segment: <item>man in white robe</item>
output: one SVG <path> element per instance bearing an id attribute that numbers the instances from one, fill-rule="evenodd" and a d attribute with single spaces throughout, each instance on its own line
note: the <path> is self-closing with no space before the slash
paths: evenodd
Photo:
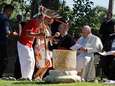
<path id="1" fill-rule="evenodd" d="M 90 81 L 95 79 L 95 73 L 94 58 L 94 53 L 96 52 L 100 52 L 103 48 L 102 42 L 101 42 L 100 38 L 96 36 L 91 33 L 91 27 L 87 25 L 85 25 L 84 27 L 83 25 L 82 31 L 82 35 L 78 40 L 75 45 L 71 47 L 72 50 L 76 50 L 78 51 L 77 60 L 77 70 L 79 75 L 80 73 L 81 79 L 82 79 L 86 81 Z"/>

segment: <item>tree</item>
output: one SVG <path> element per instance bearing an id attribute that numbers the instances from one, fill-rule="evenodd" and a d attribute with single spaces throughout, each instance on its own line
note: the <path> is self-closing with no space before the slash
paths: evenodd
<path id="1" fill-rule="evenodd" d="M 92 11 L 92 7 L 91 7 L 93 4 L 93 2 L 88 0 L 73 0 L 75 4 L 72 6 L 74 6 L 73 9 L 74 12 L 73 15 L 74 13 L 73 22 L 75 22 L 75 26 L 80 27 L 84 25 L 85 24 L 90 24 L 92 15 L 93 14 Z"/>
<path id="2" fill-rule="evenodd" d="M 39 13 L 39 5 L 40 7 L 41 0 L 32 0 L 31 7 L 31 19 L 35 14 Z"/>
<path id="3" fill-rule="evenodd" d="M 102 21 L 103 16 L 105 16 L 107 11 L 108 10 L 102 7 L 98 7 L 100 6 L 94 8 L 92 7 L 94 4 L 92 1 L 88 0 L 72 0 L 74 1 L 73 10 L 72 16 L 70 16 L 70 19 L 72 23 L 71 30 L 71 32 L 78 34 L 79 34 L 80 29 L 83 25 L 87 24 L 91 26 L 94 30 L 95 31 L 96 29 L 96 31 L 100 28 L 100 24 Z"/>
<path id="4" fill-rule="evenodd" d="M 44 6 L 49 9 L 55 10 L 59 10 L 58 9 L 60 5 L 60 1 L 58 0 L 42 0 L 42 2 L 41 2 L 43 6 Z"/>
<path id="5" fill-rule="evenodd" d="M 3 8 L 5 4 L 12 4 L 14 7 L 15 8 L 13 16 L 14 17 L 18 14 L 22 14 L 24 17 L 25 15 L 29 10 L 30 12 L 30 4 L 26 4 L 31 2 L 31 0 L 1 0 L 0 3 L 0 10 L 2 10 L 2 8 Z"/>
<path id="6" fill-rule="evenodd" d="M 60 7 L 59 10 L 60 17 L 61 15 L 63 19 L 64 18 L 66 20 L 67 20 L 71 19 L 73 11 L 71 10 L 69 6 L 66 6 L 66 2 L 63 0 L 63 2 Z"/>
<path id="7" fill-rule="evenodd" d="M 10 0 L 8 0 L 4 0 L 0 1 L 0 6 L 1 8 L 4 3 L 12 3 L 15 7 L 15 12 L 14 16 L 15 15 L 19 13 L 22 13 L 23 16 L 27 16 L 25 15 L 29 12 L 36 12 L 31 15 L 35 15 L 33 14 L 38 13 L 38 7 L 40 7 L 32 4 L 37 4 L 37 5 L 42 1 L 42 4 L 46 7 L 51 9 L 54 10 L 58 11 L 61 16 L 66 20 L 69 20 L 71 23 L 71 27 L 70 32 L 73 33 L 79 33 L 79 31 L 81 27 L 82 26 L 86 24 L 87 24 L 91 26 L 95 29 L 98 30 L 103 19 L 101 18 L 106 15 L 107 9 L 103 8 L 104 7 L 99 7 L 99 6 L 94 8 L 92 7 L 94 3 L 92 1 L 88 0 L 73 0 L 74 2 L 73 9 L 71 9 L 67 6 L 66 5 L 66 0 L 62 0 L 64 1 L 62 3 L 57 0 L 53 0 L 54 2 L 51 2 L 52 0 L 11 0 L 9 1 L 11 2 L 7 2 Z M 34 6 L 32 10 L 31 8 L 31 4 L 32 5 Z M 33 3 L 33 1 L 37 1 L 35 2 Z M 27 4 L 28 3 L 30 4 Z"/>

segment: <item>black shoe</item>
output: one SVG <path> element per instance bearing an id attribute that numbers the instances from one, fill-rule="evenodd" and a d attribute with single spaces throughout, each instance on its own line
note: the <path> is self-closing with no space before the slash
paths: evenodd
<path id="1" fill-rule="evenodd" d="M 2 77 L 1 80 L 9 80 L 9 78 L 7 77 Z"/>
<path id="2" fill-rule="evenodd" d="M 11 80 L 16 80 L 16 78 L 14 77 L 8 77 L 10 81 Z"/>
<path id="3" fill-rule="evenodd" d="M 3 77 L 0 79 L 5 80 L 17 80 L 13 77 L 9 77 L 11 76 L 7 77 Z"/>

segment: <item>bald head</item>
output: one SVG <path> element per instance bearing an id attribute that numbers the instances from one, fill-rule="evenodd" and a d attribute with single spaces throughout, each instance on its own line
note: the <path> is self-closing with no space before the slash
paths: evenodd
<path id="1" fill-rule="evenodd" d="M 89 32 L 91 32 L 91 27 L 89 25 L 85 25 L 84 27 L 83 25 L 82 31 L 83 29 Z"/>
<path id="2" fill-rule="evenodd" d="M 84 25 L 82 29 L 82 34 L 85 38 L 86 37 L 91 33 L 91 27 L 88 25 Z"/>

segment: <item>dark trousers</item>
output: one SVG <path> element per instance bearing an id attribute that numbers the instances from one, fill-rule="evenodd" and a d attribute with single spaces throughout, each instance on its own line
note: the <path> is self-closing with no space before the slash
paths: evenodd
<path id="1" fill-rule="evenodd" d="M 110 68 L 110 73 L 108 78 L 111 80 L 115 80 L 115 56 L 114 59 L 112 61 Z"/>
<path id="2" fill-rule="evenodd" d="M 6 68 L 8 62 L 7 49 L 7 44 L 0 44 L 0 78 L 1 78 Z"/>
<path id="3" fill-rule="evenodd" d="M 112 40 L 109 38 L 105 38 L 107 39 L 103 38 L 102 40 L 103 44 L 103 50 L 106 51 L 110 51 L 111 50 Z"/>
<path id="4" fill-rule="evenodd" d="M 21 78 L 21 73 L 20 64 L 18 56 L 15 63 L 15 64 L 14 77 L 17 79 Z"/>
<path id="5" fill-rule="evenodd" d="M 102 69 L 103 74 L 108 78 L 110 77 L 111 69 L 112 71 L 111 65 L 112 67 L 113 56 L 109 55 L 111 56 L 106 56 L 102 57 L 100 61 L 100 65 Z M 114 69 L 113 68 L 113 70 L 114 70 Z"/>
<path id="6" fill-rule="evenodd" d="M 18 51 L 16 47 L 16 52 L 15 53 L 16 53 L 16 62 L 15 62 L 14 76 L 17 79 L 21 78 L 22 75 L 21 75 L 20 61 L 19 61 Z M 16 46 L 17 47 L 17 46 Z"/>

